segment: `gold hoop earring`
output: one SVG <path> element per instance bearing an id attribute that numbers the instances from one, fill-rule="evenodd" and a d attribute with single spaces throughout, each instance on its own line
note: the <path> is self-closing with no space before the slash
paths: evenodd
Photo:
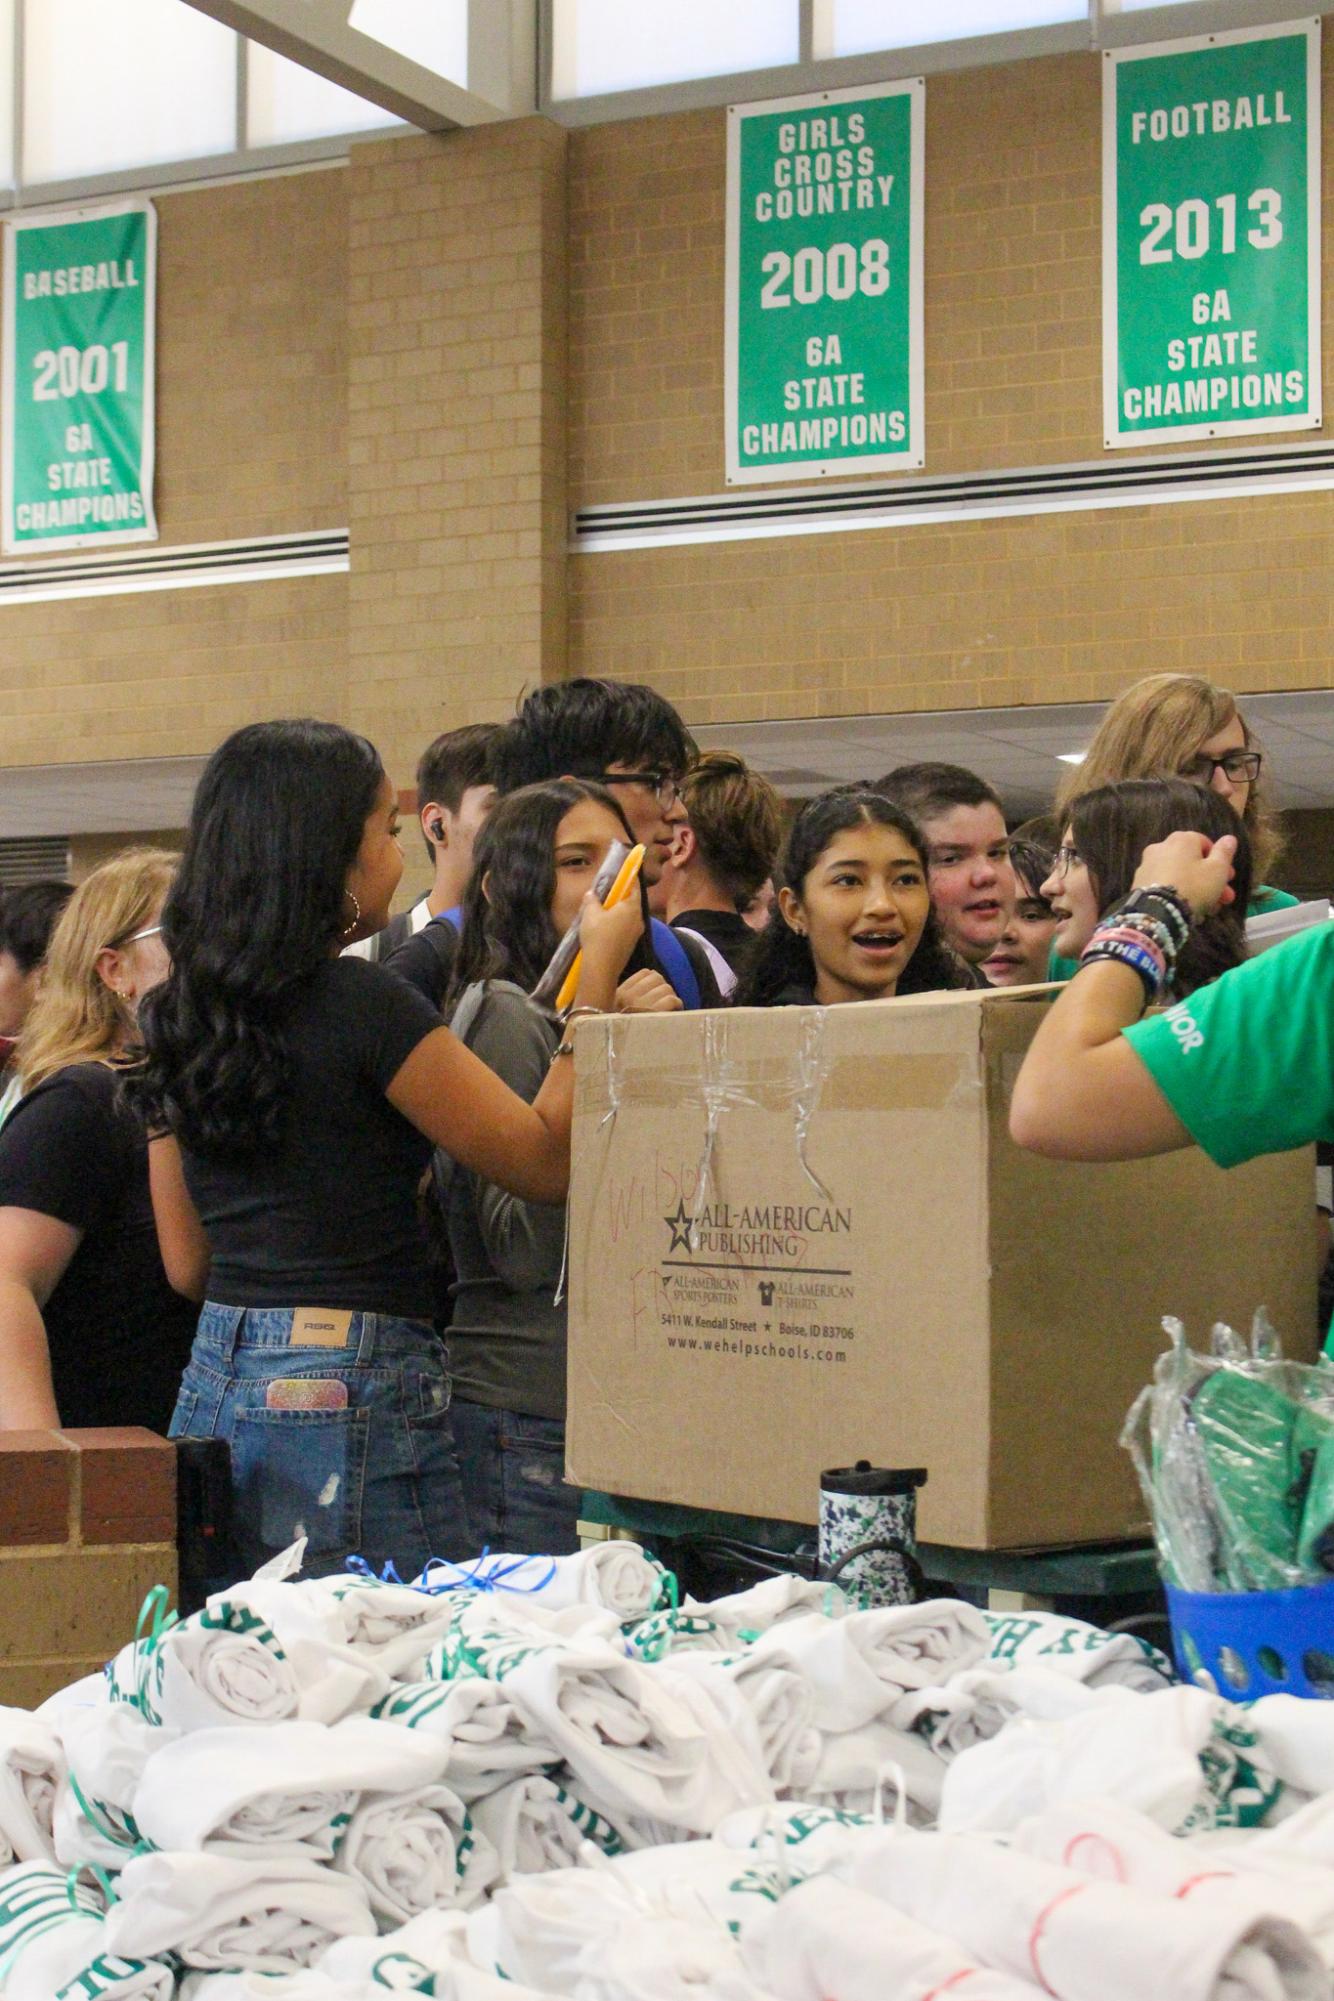
<path id="1" fill-rule="evenodd" d="M 346 939 L 360 922 L 361 912 L 359 901 L 355 895 L 350 889 L 346 889 L 344 893 L 352 902 L 354 907 L 354 915 L 352 920 L 345 926 L 340 935 Z"/>

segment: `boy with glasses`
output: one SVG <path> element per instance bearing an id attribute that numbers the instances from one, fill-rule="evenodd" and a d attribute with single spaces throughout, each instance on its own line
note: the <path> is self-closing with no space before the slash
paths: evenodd
<path id="1" fill-rule="evenodd" d="M 494 742 L 490 769 L 500 795 L 527 785 L 563 777 L 591 780 L 611 788 L 636 840 L 646 848 L 641 872 L 651 909 L 659 908 L 659 888 L 679 825 L 685 822 L 680 783 L 697 756 L 695 743 L 672 705 L 646 685 L 582 677 L 533 690 Z M 697 941 L 680 938 L 655 918 L 651 942 L 659 968 L 687 1008 L 719 1006 L 722 1001 L 709 959 Z"/>

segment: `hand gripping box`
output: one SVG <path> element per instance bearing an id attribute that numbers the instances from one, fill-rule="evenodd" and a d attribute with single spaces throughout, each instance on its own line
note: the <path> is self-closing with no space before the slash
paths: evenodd
<path id="1" fill-rule="evenodd" d="M 1255 1306 L 1266 1303 L 1290 1353 L 1309 1359 L 1315 1348 L 1314 1160 L 1309 1149 L 1222 1172 L 1197 1150 L 1116 1166 L 1050 1162 L 1015 1148 L 1006 1131 L 1009 1090 L 1049 997 L 1047 992 L 929 995 L 881 1003 L 602 1019 L 579 1024 L 570 1222 L 568 1472 L 574 1483 L 625 1495 L 808 1523 L 817 1518 L 820 1469 L 855 1462 L 929 1469 L 918 1512 L 922 1539 L 967 1547 L 1015 1547 L 1109 1539 L 1142 1532 L 1145 1512 L 1118 1432 L 1163 1343 L 1161 1316 L 1180 1314 L 1198 1342 L 1218 1317 L 1247 1330 Z"/>

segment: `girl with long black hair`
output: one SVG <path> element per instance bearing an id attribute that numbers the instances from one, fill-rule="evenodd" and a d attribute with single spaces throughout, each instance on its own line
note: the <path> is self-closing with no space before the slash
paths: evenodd
<path id="1" fill-rule="evenodd" d="M 835 1004 L 968 985 L 961 966 L 944 942 L 929 899 L 926 843 L 908 814 L 868 786 L 844 786 L 819 795 L 803 806 L 792 825 L 779 869 L 777 901 L 734 995 L 734 1005 Z"/>
<path id="2" fill-rule="evenodd" d="M 449 1378 L 432 1322 L 431 1281 L 415 1211 L 415 1191 L 435 1145 L 528 1200 L 561 1202 L 567 1186 L 572 1085 L 569 1030 L 530 1105 L 464 1048 L 422 997 L 382 967 L 339 955 L 341 946 L 383 928 L 402 871 L 395 796 L 372 744 L 337 725 L 302 720 L 254 725 L 234 733 L 209 760 L 198 789 L 185 858 L 162 920 L 173 971 L 140 1016 L 146 1055 L 136 1088 L 153 1129 L 154 1195 L 169 1273 L 184 1286 L 212 1263 L 199 1327 L 172 1423 L 173 1436 L 220 1436 L 230 1441 L 242 1563 L 253 1565 L 304 1534 L 311 1573 L 338 1570 L 351 1552 L 411 1576 L 431 1555 L 462 1556 L 468 1542 L 448 1412 Z M 574 1007 L 602 1011 L 643 924 L 634 900 L 606 911 L 592 899 L 582 910 L 583 969 Z"/>
<path id="3" fill-rule="evenodd" d="M 451 1408 L 472 1546 L 556 1555 L 576 1549 L 579 1492 L 563 1482 L 566 1387 L 566 1307 L 556 1299 L 564 1247 L 564 1207 L 525 1202 L 484 1174 L 455 1169 L 448 1174 L 444 1204 L 456 1281 L 448 1336 L 454 1395 Z M 531 1099 L 546 1074 L 560 1029 L 557 1019 L 528 998 L 613 841 L 628 841 L 631 833 L 611 792 L 591 782 L 565 779 L 526 787 L 498 803 L 478 837 L 447 1008 L 459 1037 L 522 1098 Z M 682 1003 L 639 945 L 616 997 L 620 1012 L 668 1012 Z"/>

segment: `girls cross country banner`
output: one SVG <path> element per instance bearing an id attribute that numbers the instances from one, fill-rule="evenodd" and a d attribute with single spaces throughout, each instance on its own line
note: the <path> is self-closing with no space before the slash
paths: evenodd
<path id="1" fill-rule="evenodd" d="M 3 266 L 3 363 L 0 447 L 3 451 L 0 542 L 6 553 L 87 547 L 157 539 L 153 504 L 154 436 L 156 213 L 150 202 L 135 201 L 5 223 Z"/>
<path id="2" fill-rule="evenodd" d="M 726 476 L 729 484 L 779 479 L 794 469 L 815 475 L 923 465 L 922 243 L 923 233 L 924 82 L 918 78 L 728 108 L 726 334 Z"/>
<path id="3" fill-rule="evenodd" d="M 1113 51 L 1104 54 L 1103 290 L 1104 424 L 1107 447 L 1317 428 L 1321 420 L 1320 325 L 1320 21 L 1312 20 Z"/>

